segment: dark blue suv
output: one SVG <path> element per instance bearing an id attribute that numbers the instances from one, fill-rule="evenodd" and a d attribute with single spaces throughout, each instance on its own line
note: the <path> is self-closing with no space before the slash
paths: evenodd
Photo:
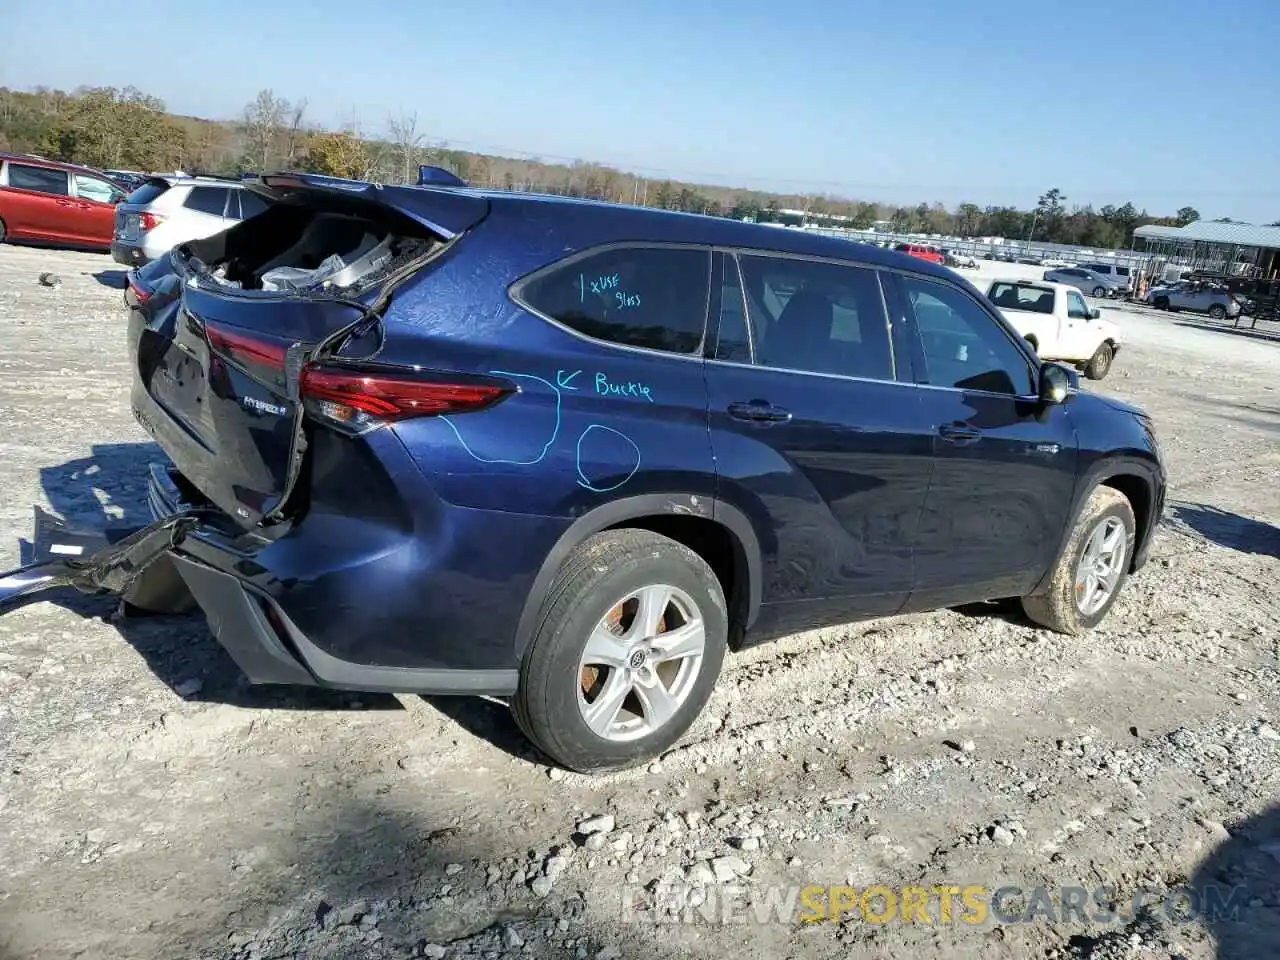
<path id="1" fill-rule="evenodd" d="M 882 249 L 793 230 L 638 208 L 447 186 L 391 187 L 301 175 L 271 175 L 249 185 L 272 203 L 268 211 L 215 237 L 189 244 L 133 275 L 129 292 L 134 412 L 173 462 L 152 470 L 153 524 L 91 558 L 43 575 L 121 591 L 136 606 L 171 610 L 193 600 L 250 680 L 365 690 L 510 696 L 520 725 L 551 758 L 580 771 L 625 766 L 662 752 L 684 732 L 707 701 L 727 650 L 801 629 L 988 599 L 1019 597 L 1033 621 L 1075 633 L 1101 620 L 1128 574 L 1142 565 L 1165 499 L 1165 477 L 1149 420 L 1139 409 L 1079 391 L 1073 371 L 1040 361 L 981 294 L 951 271 Z"/>

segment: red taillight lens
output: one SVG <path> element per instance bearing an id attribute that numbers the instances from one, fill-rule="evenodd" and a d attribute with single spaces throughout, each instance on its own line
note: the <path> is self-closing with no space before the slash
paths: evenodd
<path id="1" fill-rule="evenodd" d="M 145 305 L 152 297 L 152 291 L 144 287 L 136 280 L 130 279 L 127 289 L 130 294 L 132 294 L 137 306 Z"/>
<path id="2" fill-rule="evenodd" d="M 416 375 L 386 370 L 350 369 L 328 366 L 309 366 L 302 372 L 300 391 L 310 410 L 327 421 L 358 430 L 415 417 L 472 412 L 491 406 L 513 391 L 512 387 L 501 383 L 474 382 L 461 378 L 453 379 L 441 374 Z"/>
<path id="3" fill-rule="evenodd" d="M 264 367 L 278 371 L 284 370 L 287 345 L 267 340 L 236 329 L 207 323 L 205 329 L 211 348 L 228 360 L 242 366 L 253 367 Z"/>
<path id="4" fill-rule="evenodd" d="M 150 231 L 154 229 L 164 222 L 165 217 L 151 212 L 143 212 L 139 214 L 139 226 L 144 231 Z"/>

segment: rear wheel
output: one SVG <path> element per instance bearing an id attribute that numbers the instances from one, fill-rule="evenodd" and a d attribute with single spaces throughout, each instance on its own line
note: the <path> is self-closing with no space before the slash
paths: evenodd
<path id="1" fill-rule="evenodd" d="M 645 530 L 605 531 L 584 542 L 567 560 L 554 581 L 536 633 L 524 654 L 519 685 L 512 703 L 515 718 L 528 737 L 551 758 L 568 768 L 584 772 L 632 766 L 659 755 L 682 736 L 707 703 L 727 649 L 728 624 L 723 590 L 713 571 L 701 557 L 676 541 Z"/>
<path id="2" fill-rule="evenodd" d="M 1092 292 L 1092 296 L 1096 298 L 1101 298 L 1105 297 L 1106 293 L 1106 288 L 1101 286 L 1096 286 Z"/>
<path id="3" fill-rule="evenodd" d="M 4 219 L 0 219 L 0 243 L 4 243 L 6 236 L 6 226 L 3 220 Z"/>
<path id="4" fill-rule="evenodd" d="M 1079 634 L 1097 625 L 1110 609 L 1126 580 L 1134 543 L 1136 525 L 1132 508 L 1127 498 L 1115 488 L 1099 486 L 1091 494 L 1062 553 L 1051 571 L 1049 586 L 1043 594 L 1021 598 L 1022 606 L 1028 617 L 1040 625 L 1062 633 Z"/>
<path id="5" fill-rule="evenodd" d="M 1209 307 L 1208 314 L 1213 319 L 1220 321 L 1226 318 L 1226 310 L 1221 304 L 1214 304 Z"/>
<path id="6" fill-rule="evenodd" d="M 1103 379 L 1109 371 L 1114 357 L 1114 350 L 1110 343 L 1103 342 L 1097 349 L 1093 356 L 1085 367 L 1084 372 L 1087 378 L 1095 381 Z"/>
<path id="7" fill-rule="evenodd" d="M 1157 309 L 1164 310 L 1168 310 L 1170 306 L 1170 303 L 1167 297 L 1157 297 L 1153 304 Z"/>

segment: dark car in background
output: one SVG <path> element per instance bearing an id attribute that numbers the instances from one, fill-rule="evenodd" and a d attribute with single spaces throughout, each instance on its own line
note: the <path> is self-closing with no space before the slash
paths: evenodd
<path id="1" fill-rule="evenodd" d="M 381 186 L 282 173 L 247 184 L 271 206 L 260 215 L 135 270 L 128 295 L 133 413 L 172 461 L 151 469 L 153 524 L 75 566 L 69 581 L 120 590 L 132 605 L 164 610 L 195 602 L 249 680 L 361 690 L 508 696 L 521 727 L 554 760 L 581 771 L 627 766 L 662 752 L 687 729 L 706 703 L 728 650 L 809 627 L 1013 596 L 1037 623 L 1074 634 L 1098 623 L 1144 558 L 1165 499 L 1165 477 L 1149 419 L 1133 406 L 1079 391 L 1075 372 L 1041 360 L 984 296 L 950 270 L 876 247 L 729 220 L 599 203 L 462 188 Z M 27 571 L 46 586 L 71 567 Z"/>
<path id="2" fill-rule="evenodd" d="M 125 191 L 101 172 L 82 166 L 57 162 L 30 155 L 0 153 L 0 242 L 12 240 L 99 250 L 109 250 L 114 229 L 115 206 L 125 198 Z"/>
<path id="3" fill-rule="evenodd" d="M 136 171 L 112 170 L 106 170 L 102 172 L 128 193 L 136 189 L 149 178 L 147 174 Z"/>

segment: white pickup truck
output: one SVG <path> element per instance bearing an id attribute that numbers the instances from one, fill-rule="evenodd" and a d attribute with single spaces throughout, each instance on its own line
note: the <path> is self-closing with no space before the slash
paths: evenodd
<path id="1" fill-rule="evenodd" d="M 1120 345 L 1119 329 L 1115 324 L 1101 318 L 1100 311 L 1089 306 L 1078 289 L 1061 283 L 996 279 L 987 287 L 987 296 L 1011 324 L 1044 358 L 1067 362 L 1080 368 L 1089 379 L 1099 380 L 1107 375 Z"/>

